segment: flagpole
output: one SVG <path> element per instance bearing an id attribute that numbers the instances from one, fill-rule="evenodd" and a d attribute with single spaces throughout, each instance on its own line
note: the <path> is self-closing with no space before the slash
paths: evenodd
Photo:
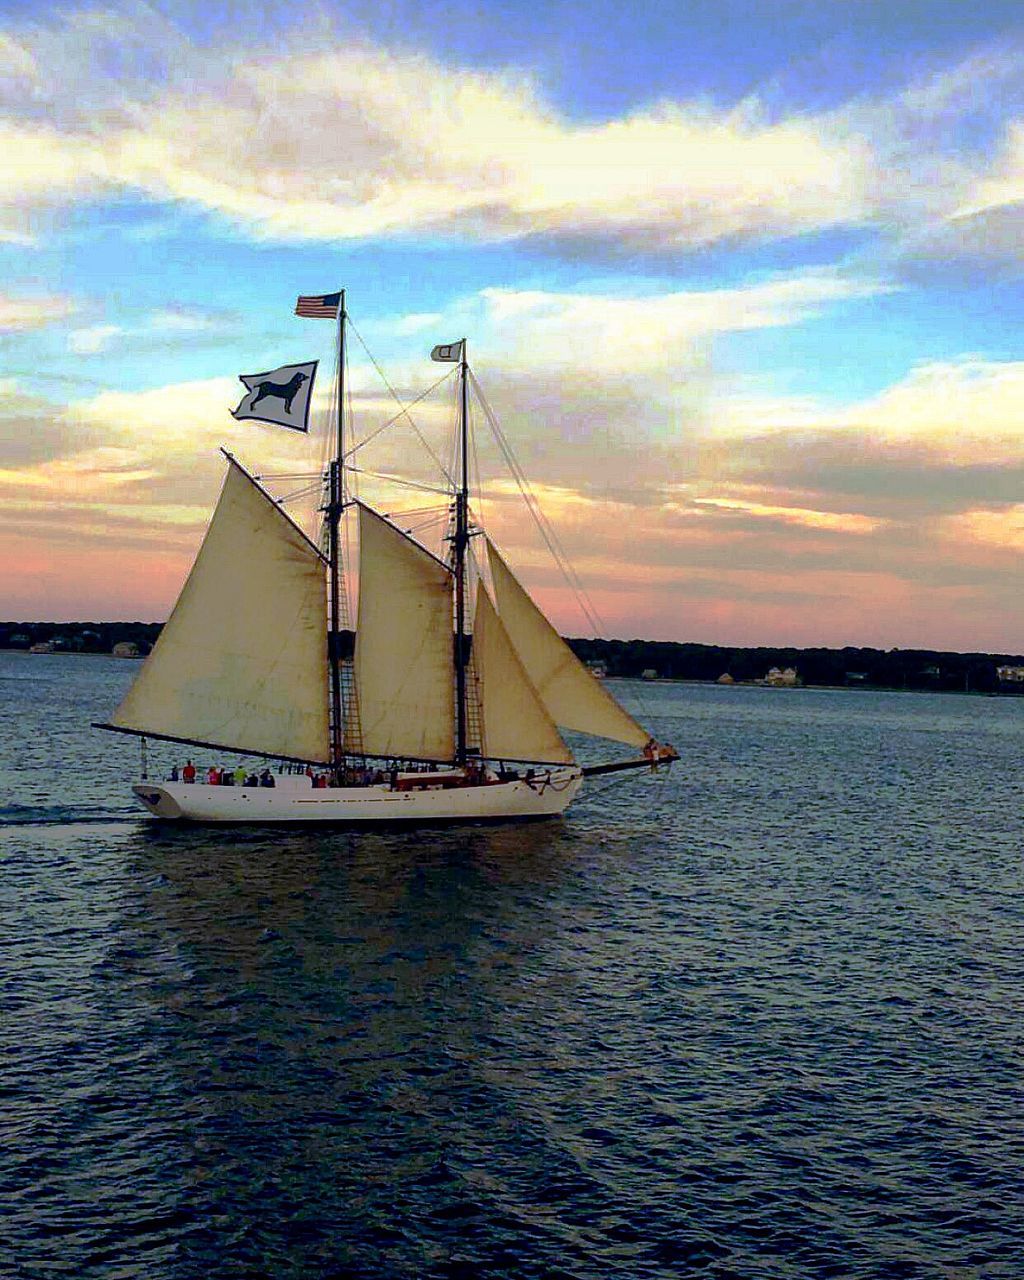
<path id="1" fill-rule="evenodd" d="M 331 706 L 331 760 L 336 769 L 343 764 L 344 748 L 341 679 L 341 549 L 340 526 L 344 504 L 343 458 L 344 452 L 345 338 L 345 290 L 339 292 L 338 317 L 338 393 L 336 435 L 336 454 L 330 463 L 329 474 L 330 495 L 328 508 L 330 591 L 330 630 L 328 640 Z"/>
<path id="2" fill-rule="evenodd" d="M 466 655 L 465 651 L 466 555 L 469 540 L 468 523 L 468 376 L 467 343 L 463 338 L 461 345 L 461 392 L 460 437 L 461 467 L 460 486 L 456 500 L 455 557 L 456 616 L 455 659 L 457 723 L 457 743 L 456 762 L 465 766 L 467 754 Z"/>

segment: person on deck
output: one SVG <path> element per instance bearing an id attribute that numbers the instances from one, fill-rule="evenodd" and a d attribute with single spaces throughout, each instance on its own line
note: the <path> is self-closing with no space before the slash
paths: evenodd
<path id="1" fill-rule="evenodd" d="M 220 785 L 220 772 L 216 766 L 210 766 L 207 775 L 207 781 L 208 785 Z"/>
<path id="2" fill-rule="evenodd" d="M 193 762 L 189 759 L 184 767 L 182 771 L 182 779 L 185 784 L 194 784 L 196 776 L 196 770 Z"/>
<path id="3" fill-rule="evenodd" d="M 235 785 L 241 787 L 246 784 L 246 768 L 240 763 L 234 772 L 234 781 Z"/>

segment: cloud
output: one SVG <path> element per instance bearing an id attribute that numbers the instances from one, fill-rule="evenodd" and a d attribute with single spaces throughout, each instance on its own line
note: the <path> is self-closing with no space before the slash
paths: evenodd
<path id="1" fill-rule="evenodd" d="M 121 327 L 113 324 L 99 324 L 85 328 L 72 330 L 67 338 L 70 350 L 77 354 L 86 355 L 99 354 L 106 350 L 114 339 L 125 332 Z"/>
<path id="2" fill-rule="evenodd" d="M 184 201 L 228 218 L 260 236 L 333 240 L 437 229 L 481 240 L 540 234 L 622 236 L 644 245 L 701 245 L 726 237 L 764 238 L 861 221 L 870 153 L 861 138 L 831 135 L 814 117 L 771 120 L 752 102 L 724 108 L 705 102 L 661 102 L 604 122 L 576 123 L 561 117 L 523 73 L 471 71 L 320 32 L 312 54 L 307 32 L 276 37 L 277 54 L 259 54 L 225 39 L 199 48 L 151 11 L 79 14 L 5 38 L 9 88 L 0 98 L 8 205 L 23 231 L 36 207 L 130 188 L 160 200 Z M 109 59 L 118 43 L 119 90 L 110 94 Z"/>
<path id="3" fill-rule="evenodd" d="M 840 421 L 875 431 L 885 440 L 917 443 L 950 463 L 1007 462 L 1024 458 L 1024 361 L 993 361 L 971 356 L 954 361 L 934 361 L 917 366 L 905 379 L 871 399 L 846 410 Z"/>
<path id="4" fill-rule="evenodd" d="M 768 400 L 760 400 L 744 428 L 744 397 L 730 407 L 726 398 L 717 414 L 719 431 L 701 440 L 691 491 L 697 502 L 706 499 L 765 521 L 789 511 L 832 513 L 834 528 L 861 534 L 880 564 L 897 550 L 906 557 L 903 569 L 893 563 L 893 572 L 919 580 L 978 573 L 995 555 L 1009 553 L 1019 539 L 1017 508 L 1024 483 L 1024 363 L 967 359 L 923 365 L 877 395 L 838 409 L 801 400 L 787 426 L 785 399 L 773 415 Z M 847 538 L 842 557 L 850 564 L 858 562 L 857 546 Z"/>
<path id="5" fill-rule="evenodd" d="M 707 506 L 727 511 L 734 511 L 759 518 L 763 517 L 813 529 L 850 534 L 866 534 L 875 532 L 884 525 L 885 521 L 875 517 L 857 514 L 815 510 L 811 508 L 774 505 L 734 498 L 697 498 L 693 501 L 699 506 Z"/>
<path id="6" fill-rule="evenodd" d="M 662 294 L 617 301 L 600 293 L 494 292 L 458 301 L 444 321 L 475 307 L 492 354 L 485 389 L 576 567 L 614 634 L 908 644 L 946 637 L 957 610 L 982 611 L 1002 594 L 1020 538 L 1019 480 L 1024 479 L 1024 428 L 1012 417 L 1024 399 L 1024 364 L 969 358 L 921 365 L 875 396 L 837 408 L 806 398 L 782 398 L 714 376 L 679 378 L 677 367 L 644 360 L 642 343 L 686 342 L 709 327 L 785 325 L 815 309 L 840 304 L 858 285 L 829 275 L 776 277 L 743 291 Z M 239 398 L 234 378 L 218 378 L 130 392 L 109 390 L 63 407 L 24 402 L 12 417 L 0 483 L 0 530 L 6 543 L 32 528 L 45 543 L 64 546 L 71 533 L 113 564 L 119 541 L 167 548 L 161 573 L 168 607 L 200 538 L 224 468 L 215 447 L 222 442 L 267 476 L 309 474 L 309 493 L 295 511 L 313 529 L 317 472 L 325 441 L 233 421 L 227 411 Z M 474 417 L 483 493 L 476 510 L 563 630 L 582 627 L 476 410 Z M 360 454 L 362 493 L 437 536 L 447 508 L 444 495 L 400 490 L 372 473 L 409 472 L 429 485 L 439 477 L 408 426 L 399 422 Z M 350 379 L 361 439 L 398 412 L 370 369 L 356 361 Z M 440 459 L 449 457 L 452 387 L 445 386 L 413 413 Z M 564 341 L 582 328 L 576 372 L 530 359 L 538 344 Z M 425 357 L 388 371 L 406 403 L 427 384 L 434 370 Z M 615 353 L 643 325 L 640 346 L 617 363 Z M 283 491 L 303 487 L 290 479 L 268 482 Z M 590 314 L 611 316 L 588 331 Z M 511 339 L 516 330 L 528 335 L 522 349 Z"/>
<path id="7" fill-rule="evenodd" d="M 160 332 L 188 334 L 230 331 L 238 325 L 239 317 L 235 313 L 216 308 L 205 308 L 180 304 L 171 304 L 151 314 L 147 319 L 147 324 L 150 329 Z"/>
<path id="8" fill-rule="evenodd" d="M 890 287 L 878 282 L 843 278 L 832 272 L 805 272 L 782 275 L 741 287 L 632 296 L 486 288 L 481 295 L 486 309 L 483 341 L 510 362 L 523 365 L 562 364 L 614 373 L 660 370 L 664 375 L 681 353 L 685 361 L 703 349 L 698 345 L 717 334 L 785 326 L 823 314 L 832 305 L 889 291 Z"/>
<path id="9" fill-rule="evenodd" d="M 340 34 L 324 19 L 265 6 L 251 16 L 274 40 L 256 55 L 225 26 L 197 42 L 150 7 L 78 11 L 0 35 L 0 141 L 4 156 L 5 239 L 31 240 L 66 203 L 130 193 L 205 210 L 258 239 L 335 240 L 414 235 L 487 241 L 536 236 L 573 246 L 660 253 L 730 241 L 763 241 L 840 228 L 866 228 L 904 257 L 982 251 L 1020 256 L 1012 234 L 1021 200 L 1024 51 L 1013 39 L 971 51 L 962 59 L 883 95 L 862 94 L 828 112 L 786 114 L 755 95 L 730 103 L 685 98 L 642 103 L 606 120 L 574 120 L 559 112 L 530 75 L 518 69 L 476 70 Z"/>
<path id="10" fill-rule="evenodd" d="M 79 355 L 97 355 L 107 351 L 114 342 L 130 340 L 134 351 L 157 350 L 188 345 L 197 346 L 220 341 L 238 326 L 238 317 L 229 311 L 172 304 L 145 317 L 142 323 L 129 328 L 118 324 L 102 323 L 73 330 L 68 335 L 69 349 Z"/>
<path id="11" fill-rule="evenodd" d="M 20 332 L 38 329 L 60 321 L 74 313 L 76 306 L 72 299 L 59 295 L 48 295 L 22 296 L 0 293 L 0 333 Z"/>
<path id="12" fill-rule="evenodd" d="M 1015 122 L 1008 128 L 1005 151 L 995 171 L 977 184 L 970 194 L 966 205 L 954 212 L 953 217 L 966 219 L 1000 208 L 1024 204 L 1024 122 Z"/>

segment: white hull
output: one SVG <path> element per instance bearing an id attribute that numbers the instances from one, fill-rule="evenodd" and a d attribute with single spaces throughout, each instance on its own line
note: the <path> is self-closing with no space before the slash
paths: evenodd
<path id="1" fill-rule="evenodd" d="M 303 776 L 280 776 L 275 787 L 236 787 L 163 781 L 134 784 L 133 793 L 150 813 L 162 819 L 215 823 L 340 823 L 344 824 L 453 823 L 464 821 L 513 821 L 561 815 L 583 784 L 580 769 L 568 767 L 540 774 L 528 783 L 525 779 L 447 788 L 414 778 L 410 789 L 392 789 L 388 784 L 317 789 Z"/>

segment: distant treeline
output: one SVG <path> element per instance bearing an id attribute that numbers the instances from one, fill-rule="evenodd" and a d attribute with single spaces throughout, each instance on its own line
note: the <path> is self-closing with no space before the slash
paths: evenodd
<path id="1" fill-rule="evenodd" d="M 134 643 L 141 654 L 147 654 L 161 631 L 162 624 L 138 622 L 89 622 L 67 623 L 41 622 L 0 622 L 0 649 L 28 649 L 35 644 L 50 643 L 58 652 L 106 654 L 111 653 L 115 644 Z"/>
<path id="2" fill-rule="evenodd" d="M 1024 656 L 1017 654 L 958 653 L 917 649 L 823 648 L 753 648 L 638 640 L 571 639 L 567 641 L 583 662 L 603 664 L 608 676 L 638 678 L 647 677 L 715 682 L 726 674 L 736 683 L 763 680 L 772 668 L 793 668 L 804 685 L 985 692 L 1024 693 L 1024 684 L 999 679 L 997 667 L 1024 667 Z M 0 648 L 29 648 L 34 644 L 50 642 L 58 652 L 110 653 L 116 643 L 135 643 L 142 654 L 148 653 L 161 630 L 161 624 L 138 622 L 94 622 L 86 623 L 0 623 Z"/>
<path id="3" fill-rule="evenodd" d="M 865 648 L 746 648 L 670 642 L 570 639 L 569 644 L 583 661 L 604 663 L 608 676 L 639 677 L 650 671 L 659 678 L 714 681 L 725 675 L 738 682 L 763 680 L 771 668 L 794 668 L 804 685 L 890 688 L 901 689 L 1024 693 L 1024 686 L 998 680 L 998 666 L 1024 666 L 1024 657 L 1016 655 L 892 649 L 887 651 Z"/>

